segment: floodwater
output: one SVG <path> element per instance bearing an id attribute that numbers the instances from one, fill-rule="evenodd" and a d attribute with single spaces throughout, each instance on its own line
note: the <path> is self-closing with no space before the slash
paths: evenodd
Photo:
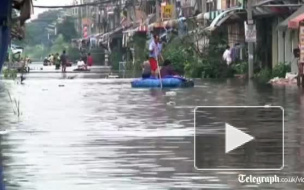
<path id="1" fill-rule="evenodd" d="M 239 183 L 238 174 L 248 174 L 264 176 L 272 175 L 304 177 L 303 145 L 304 131 L 304 91 L 295 87 L 278 87 L 262 86 L 244 81 L 233 80 L 221 81 L 197 81 L 195 88 L 187 89 L 174 89 L 176 96 L 166 96 L 165 91 L 146 89 L 132 89 L 128 79 L 64 79 L 27 79 L 23 85 L 10 81 L 0 81 L 0 106 L 1 146 L 2 162 L 7 190 L 72 190 L 137 189 L 161 190 L 165 189 L 304 189 L 304 185 L 300 183 L 287 183 L 265 184 Z M 230 105 L 267 105 L 283 106 L 285 110 L 285 168 L 281 171 L 195 171 L 193 160 L 193 127 L 194 123 L 193 110 L 195 106 Z"/>

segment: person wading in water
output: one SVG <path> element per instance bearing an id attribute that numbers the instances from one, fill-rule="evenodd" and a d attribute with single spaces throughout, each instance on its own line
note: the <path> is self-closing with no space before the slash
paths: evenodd
<path id="1" fill-rule="evenodd" d="M 62 72 L 65 73 L 66 72 L 67 60 L 66 52 L 65 49 L 60 57 L 60 59 L 62 67 Z"/>

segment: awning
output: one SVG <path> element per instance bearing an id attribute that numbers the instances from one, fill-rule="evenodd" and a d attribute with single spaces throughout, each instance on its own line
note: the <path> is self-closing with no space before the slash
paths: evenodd
<path id="1" fill-rule="evenodd" d="M 268 3 L 271 3 L 277 1 L 275 0 L 262 0 L 260 1 L 253 6 L 256 7 L 264 5 Z"/>
<path id="2" fill-rule="evenodd" d="M 299 23 L 304 20 L 304 13 L 301 14 L 296 17 L 292 19 L 288 22 L 288 28 L 293 29 L 298 29 L 299 27 Z"/>
<path id="3" fill-rule="evenodd" d="M 301 7 L 286 19 L 280 23 L 278 24 L 277 28 L 278 30 L 282 30 L 283 31 L 288 29 L 288 25 L 289 21 L 295 18 L 303 13 L 304 13 L 304 5 Z"/>
<path id="4" fill-rule="evenodd" d="M 243 11 L 245 10 L 241 7 L 236 7 L 234 8 L 228 9 L 218 15 L 212 22 L 209 27 L 206 28 L 206 30 L 211 31 L 215 30 L 216 28 L 217 27 L 221 25 L 223 23 L 233 15 L 238 12 Z"/>

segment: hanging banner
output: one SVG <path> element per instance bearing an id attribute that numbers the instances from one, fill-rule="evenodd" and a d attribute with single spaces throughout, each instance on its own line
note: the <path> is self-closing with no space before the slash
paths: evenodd
<path id="1" fill-rule="evenodd" d="M 300 56 L 300 63 L 304 63 L 304 26 L 300 26 L 299 31 L 299 40 Z"/>
<path id="2" fill-rule="evenodd" d="M 173 17 L 173 5 L 167 4 L 161 7 L 162 18 L 163 20 L 166 19 L 172 19 Z"/>
<path id="3" fill-rule="evenodd" d="M 87 26 L 84 26 L 83 31 L 83 37 L 86 38 L 88 37 L 88 30 Z"/>
<path id="4" fill-rule="evenodd" d="M 256 25 L 253 25 L 251 30 L 249 29 L 246 21 L 244 22 L 245 30 L 245 41 L 247 42 L 251 42 L 255 43 L 256 41 Z"/>

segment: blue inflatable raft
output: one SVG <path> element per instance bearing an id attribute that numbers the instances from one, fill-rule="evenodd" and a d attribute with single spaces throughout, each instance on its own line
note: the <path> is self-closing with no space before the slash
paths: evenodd
<path id="1" fill-rule="evenodd" d="M 177 88 L 192 87 L 194 86 L 194 82 L 192 80 L 188 80 L 184 78 L 178 77 L 166 77 L 161 79 L 162 85 L 162 87 L 167 88 Z M 158 88 L 161 86 L 160 79 L 156 78 L 148 78 L 144 79 L 140 78 L 140 79 L 133 80 L 130 85 L 134 88 Z"/>

